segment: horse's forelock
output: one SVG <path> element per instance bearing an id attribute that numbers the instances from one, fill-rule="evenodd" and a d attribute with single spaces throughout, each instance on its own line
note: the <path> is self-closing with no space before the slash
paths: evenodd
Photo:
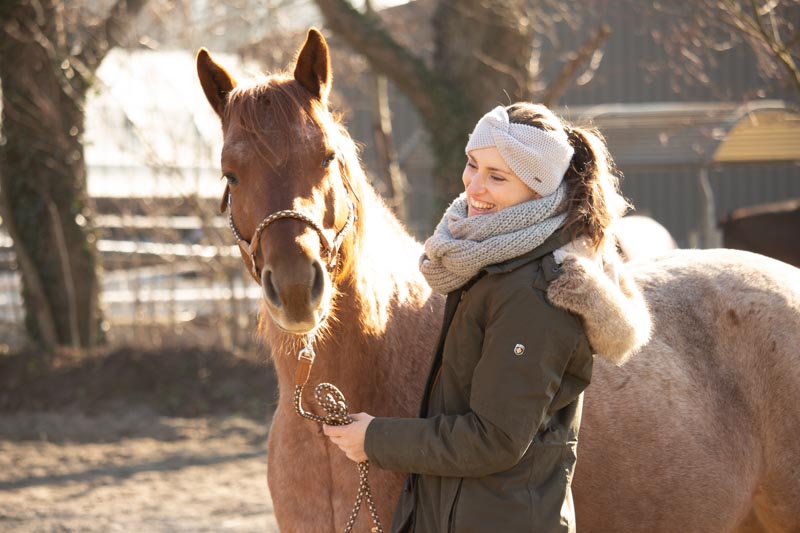
<path id="1" fill-rule="evenodd" d="M 325 136 L 322 126 L 315 118 L 317 103 L 309 97 L 308 92 L 289 76 L 279 74 L 256 80 L 250 84 L 237 86 L 229 95 L 223 121 L 226 129 L 234 128 L 242 134 L 246 141 L 256 147 L 256 154 L 270 165 L 278 165 L 286 162 L 299 148 L 309 150 L 318 145 L 320 132 Z"/>

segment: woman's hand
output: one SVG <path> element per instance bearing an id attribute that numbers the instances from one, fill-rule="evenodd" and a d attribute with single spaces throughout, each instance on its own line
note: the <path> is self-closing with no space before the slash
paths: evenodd
<path id="1" fill-rule="evenodd" d="M 323 431 L 325 435 L 345 453 L 348 458 L 355 462 L 359 463 L 368 460 L 367 456 L 364 450 L 365 436 L 367 427 L 374 417 L 366 413 L 358 413 L 349 415 L 354 421 L 350 424 L 342 426 L 331 426 L 323 423 Z"/>

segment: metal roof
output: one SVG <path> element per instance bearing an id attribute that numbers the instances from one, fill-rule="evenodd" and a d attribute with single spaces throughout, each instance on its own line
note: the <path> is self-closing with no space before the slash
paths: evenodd
<path id="1" fill-rule="evenodd" d="M 779 100 L 758 100 L 745 104 L 715 103 L 612 104 L 562 110 L 562 115 L 574 123 L 596 126 L 605 137 L 611 154 L 620 169 L 680 167 L 701 167 L 725 163 L 785 162 L 800 161 L 800 110 Z"/>

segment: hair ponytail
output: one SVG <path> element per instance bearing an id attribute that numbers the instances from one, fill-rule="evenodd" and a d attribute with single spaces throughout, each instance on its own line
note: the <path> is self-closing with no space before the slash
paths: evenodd
<path id="1" fill-rule="evenodd" d="M 575 152 L 564 177 L 567 187 L 567 217 L 564 228 L 571 233 L 573 239 L 582 236 L 587 237 L 596 250 L 602 247 L 611 224 L 632 206 L 620 193 L 618 175 L 601 134 L 596 130 L 573 127 L 559 119 L 545 106 L 527 103 L 516 103 L 506 108 L 512 123 L 526 124 L 548 130 L 564 129 Z"/>

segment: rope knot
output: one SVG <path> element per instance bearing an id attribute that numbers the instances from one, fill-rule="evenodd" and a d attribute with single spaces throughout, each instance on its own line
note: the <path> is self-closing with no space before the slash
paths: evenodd
<path id="1" fill-rule="evenodd" d="M 348 408 L 343 395 L 337 387 L 329 383 L 319 383 L 315 389 L 315 398 L 326 414 L 324 418 L 326 424 L 331 425 L 348 425 L 353 421 L 349 416 Z"/>

